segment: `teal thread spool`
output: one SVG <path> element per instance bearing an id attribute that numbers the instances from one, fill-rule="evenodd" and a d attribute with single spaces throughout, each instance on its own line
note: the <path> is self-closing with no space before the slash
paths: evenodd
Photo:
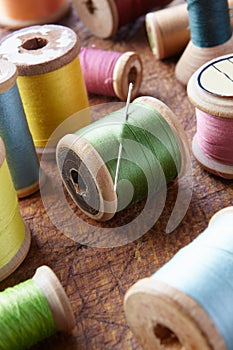
<path id="1" fill-rule="evenodd" d="M 233 314 L 233 287 L 232 283 L 233 265 L 233 240 L 232 236 L 233 214 L 233 206 L 219 211 L 211 220 L 207 229 L 191 243 L 177 253 L 173 258 L 151 277 L 137 282 L 127 293 L 125 297 L 125 310 L 129 325 L 145 348 L 159 350 L 176 349 L 229 350 L 233 349 L 233 336 L 232 332 Z"/>
<path id="2" fill-rule="evenodd" d="M 95 220 L 104 221 L 111 219 L 116 212 L 152 193 L 156 193 L 164 183 L 169 183 L 184 171 L 186 164 L 187 149 L 184 141 L 186 137 L 182 133 L 173 113 L 163 102 L 151 97 L 142 97 L 137 99 L 130 105 L 128 121 L 125 125 L 124 109 L 119 110 L 94 123 L 72 135 L 67 135 L 60 140 L 57 147 L 57 163 L 63 181 L 69 193 L 74 201 L 84 213 Z M 114 189 L 114 183 L 119 145 L 122 139 L 123 151 L 119 175 L 119 180 L 122 180 L 122 184 L 118 185 L 116 193 Z M 133 195 L 130 183 L 134 189 Z"/>
<path id="3" fill-rule="evenodd" d="M 63 288 L 58 279 L 51 269 L 45 265 L 36 270 L 36 272 L 32 279 L 24 282 L 14 287 L 7 289 L 0 293 L 0 311 L 1 315 L 0 322 L 1 335 L 0 340 L 0 349 L 5 350 L 21 350 L 30 348 L 31 346 L 52 335 L 57 331 L 62 331 L 69 332 L 74 326 L 75 322 L 71 306 Z"/>
<path id="4" fill-rule="evenodd" d="M 0 60 L 0 135 L 5 143 L 7 160 L 15 188 L 19 197 L 24 197 L 33 193 L 39 189 L 39 164 L 32 138 L 29 130 L 24 111 L 16 82 L 17 74 L 16 66 L 12 63 L 5 60 Z"/>
<path id="5" fill-rule="evenodd" d="M 191 32 L 191 39 L 184 52 L 177 64 L 175 72 L 177 78 L 182 84 L 187 85 L 189 79 L 194 72 L 201 66 L 208 61 L 216 57 L 224 55 L 232 52 L 233 42 L 232 32 L 229 9 L 227 0 L 217 0 L 213 1 L 203 0 L 188 0 L 189 23 Z"/>

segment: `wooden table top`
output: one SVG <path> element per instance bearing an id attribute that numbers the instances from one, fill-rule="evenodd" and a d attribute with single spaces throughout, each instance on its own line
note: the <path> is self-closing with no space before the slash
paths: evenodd
<path id="1" fill-rule="evenodd" d="M 197 163 L 190 152 L 192 163 L 192 171 L 193 189 L 191 202 L 185 215 L 179 226 L 171 234 L 165 234 L 165 228 L 174 206 L 177 190 L 174 186 L 168 188 L 166 205 L 159 219 L 149 231 L 137 240 L 124 246 L 108 249 L 94 248 L 80 245 L 68 238 L 53 225 L 44 208 L 39 192 L 27 198 L 20 201 L 21 212 L 32 233 L 32 244 L 28 255 L 20 267 L 9 277 L 0 283 L 0 289 L 15 285 L 33 276 L 36 268 L 44 264 L 50 266 L 58 276 L 68 295 L 74 311 L 76 322 L 76 327 L 71 335 L 58 334 L 34 347 L 36 349 L 78 349 L 82 350 L 105 349 L 114 349 L 137 350 L 141 349 L 127 325 L 123 309 L 123 298 L 129 287 L 139 279 L 146 277 L 152 274 L 175 254 L 178 250 L 192 240 L 205 229 L 211 216 L 217 211 L 232 204 L 233 191 L 232 186 L 232 181 L 223 180 L 204 171 Z M 176 81 L 174 70 L 178 57 L 161 61 L 156 60 L 151 51 L 148 42 L 143 18 L 122 28 L 113 39 L 103 40 L 95 38 L 75 16 L 73 12 L 65 17 L 61 23 L 72 27 L 78 33 L 83 46 L 89 46 L 93 44 L 100 48 L 118 51 L 125 51 L 134 50 L 140 54 L 143 64 L 144 72 L 140 95 L 147 95 L 155 97 L 167 104 L 174 113 L 186 132 L 190 148 L 196 125 L 194 108 L 188 100 L 185 88 Z M 142 208 L 142 203 L 138 203 L 111 220 L 112 225 L 123 225 L 128 218 Z M 116 98 L 90 95 L 89 100 L 91 105 L 109 102 L 117 102 Z M 2 30 L 0 35 L 5 35 L 6 31 Z"/>

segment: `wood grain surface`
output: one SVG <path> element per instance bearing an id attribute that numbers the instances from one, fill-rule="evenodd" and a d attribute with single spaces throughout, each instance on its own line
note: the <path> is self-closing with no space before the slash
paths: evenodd
<path id="1" fill-rule="evenodd" d="M 137 350 L 141 349 L 127 325 L 123 310 L 123 300 L 125 292 L 137 280 L 151 275 L 177 252 L 182 247 L 188 243 L 204 230 L 213 214 L 222 208 L 231 205 L 233 196 L 232 181 L 223 180 L 204 171 L 197 163 L 191 153 L 193 176 L 193 188 L 192 199 L 186 214 L 181 223 L 171 234 L 165 234 L 165 228 L 175 202 L 177 190 L 175 186 L 169 186 L 166 205 L 162 214 L 159 219 L 149 231 L 139 239 L 125 246 L 109 249 L 99 249 L 81 245 L 68 238 L 53 225 L 46 213 L 39 192 L 19 202 L 23 217 L 31 229 L 32 237 L 32 244 L 28 256 L 20 267 L 9 277 L 0 284 L 0 290 L 32 277 L 37 267 L 44 264 L 50 266 L 60 279 L 70 299 L 76 320 L 76 327 L 71 335 L 58 334 L 34 347 L 34 349 L 58 350 L 75 349 L 86 350 L 99 349 L 118 350 L 116 349 Z M 79 34 L 82 46 L 95 45 L 100 48 L 120 51 L 135 50 L 141 55 L 144 69 L 144 74 L 140 94 L 154 96 L 168 105 L 173 111 L 187 133 L 190 148 L 196 125 L 194 108 L 188 100 L 185 88 L 176 81 L 174 71 L 178 57 L 161 61 L 155 59 L 148 44 L 143 17 L 137 20 L 134 24 L 130 24 L 121 29 L 115 37 L 110 40 L 97 39 L 83 26 L 72 10 L 60 23 L 70 26 Z M 143 207 L 143 203 L 137 203 L 117 216 L 111 221 L 110 226 L 123 225 L 134 214 L 140 211 Z M 117 99 L 100 96 L 89 95 L 90 105 L 108 102 L 116 102 Z M 8 31 L 2 28 L 1 35 L 5 35 Z M 85 217 L 79 212 L 81 218 Z"/>

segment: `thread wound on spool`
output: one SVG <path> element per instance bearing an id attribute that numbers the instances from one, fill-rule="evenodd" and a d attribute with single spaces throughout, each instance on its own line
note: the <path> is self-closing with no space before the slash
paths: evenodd
<path id="1" fill-rule="evenodd" d="M 88 92 L 97 94 L 101 94 L 111 96 L 116 96 L 123 100 L 127 99 L 128 86 L 131 81 L 134 84 L 133 99 L 138 93 L 142 79 L 142 63 L 140 58 L 136 53 L 132 52 L 121 53 L 119 52 L 109 51 L 92 48 L 86 48 L 82 47 L 79 56 L 81 65 L 83 72 L 85 82 Z"/>
<path id="2" fill-rule="evenodd" d="M 5 158 L 5 152 L 2 140 L 0 138 L 0 184 L 1 182 L 0 191 L 0 262 L 0 281 L 10 275 L 22 262 L 26 256 L 30 246 L 31 239 L 29 230 L 24 223 L 19 210 L 17 198 L 13 185 Z"/>
<path id="3" fill-rule="evenodd" d="M 178 132 L 174 131 L 172 123 L 173 114 L 166 106 L 156 99 L 148 98 L 149 102 L 142 99 L 137 99 L 130 105 L 128 122 L 124 125 L 124 111 L 120 110 L 113 113 L 72 135 L 67 135 L 59 141 L 57 149 L 57 162 L 62 179 L 68 191 L 76 204 L 89 216 L 97 220 L 106 221 L 113 217 L 116 211 L 122 210 L 126 206 L 154 193 L 159 189 L 162 182 L 169 182 L 174 180 L 183 167 L 182 151 L 180 146 Z M 118 184 L 122 181 L 122 186 L 117 187 L 117 198 L 113 186 L 115 176 L 119 143 L 122 139 L 123 145 L 123 151 Z M 124 178 L 129 185 L 124 185 Z M 135 192 L 131 193 L 132 184 Z"/>
<path id="4" fill-rule="evenodd" d="M 191 33 L 191 40 L 187 46 L 176 66 L 175 74 L 177 78 L 182 84 L 186 85 L 194 72 L 205 63 L 214 58 L 223 55 L 231 53 L 233 40 L 228 4 L 227 0 L 216 1 L 200 0 L 196 1 L 192 0 L 188 0 L 188 4 Z"/>
<path id="5" fill-rule="evenodd" d="M 54 130 L 66 119 L 73 114 L 87 107 L 88 103 L 87 96 L 79 60 L 77 56 L 79 52 L 80 43 L 74 31 L 66 27 L 55 25 L 46 25 L 42 26 L 36 26 L 14 32 L 2 40 L 0 48 L 0 54 L 17 65 L 19 76 L 17 80 L 26 115 L 33 138 L 35 144 L 37 148 L 44 148 Z M 85 120 L 80 120 L 80 126 L 86 125 L 90 122 L 90 118 L 85 113 Z"/>
<path id="6" fill-rule="evenodd" d="M 232 142 L 232 128 L 233 124 L 232 103 L 232 97 L 233 92 L 232 87 L 231 73 L 232 61 L 232 54 L 212 60 L 201 67 L 190 79 L 187 90 L 189 98 L 196 108 L 197 124 L 197 133 L 193 141 L 193 152 L 196 158 L 207 170 L 225 178 L 231 179 L 233 175 Z"/>
<path id="7" fill-rule="evenodd" d="M 122 0 L 90 0 L 86 1 L 78 0 L 74 0 L 73 2 L 76 9 L 79 17 L 93 34 L 101 38 L 108 38 L 112 36 L 117 32 L 118 28 L 122 26 L 135 20 L 142 15 L 148 12 L 148 10 L 158 7 L 164 6 L 172 0 L 148 0 L 144 1 L 140 0 L 135 1 L 129 0 L 127 2 Z M 103 15 L 105 19 L 103 22 Z"/>
<path id="8" fill-rule="evenodd" d="M 69 10 L 70 6 L 69 1 L 65 0 L 54 0 L 49 2 L 46 0 L 35 0 L 33 1 L 25 0 L 18 2 L 13 1 L 15 0 L 0 0 L 0 21 L 1 25 L 16 29 L 16 28 L 20 28 L 34 25 L 36 24 L 53 23 L 59 20 Z"/>
<path id="9" fill-rule="evenodd" d="M 74 319 L 68 299 L 59 281 L 51 269 L 46 266 L 41 266 L 36 272 L 33 278 L 18 285 L 7 289 L 0 293 L 0 303 L 1 317 L 0 322 L 2 334 L 0 340 L 0 348 L 5 350 L 16 349 L 21 350 L 28 348 L 53 334 L 58 330 L 69 330 L 73 328 L 74 324 Z M 66 327 L 58 328 L 62 321 Z"/>
<path id="10" fill-rule="evenodd" d="M 2 137 L 6 147 L 7 155 L 7 160 L 15 188 L 19 197 L 24 197 L 38 190 L 39 186 L 39 164 L 32 138 L 27 123 L 26 118 L 16 82 L 17 72 L 15 65 L 5 60 L 0 60 L 0 136 Z M 11 128 L 13 124 L 16 128 Z"/>
<path id="11" fill-rule="evenodd" d="M 190 244 L 182 249 L 166 264 L 151 277 L 137 282 L 127 293 L 125 299 L 125 308 L 127 319 L 131 328 L 144 346 L 158 350 L 169 349 L 171 345 L 178 349 L 191 349 L 195 348 L 209 350 L 224 350 L 232 348 L 233 340 L 230 326 L 232 317 L 231 309 L 232 297 L 232 287 L 230 282 L 233 266 L 232 262 L 233 246 L 232 241 L 233 207 L 221 211 L 212 219 L 208 228 Z"/>

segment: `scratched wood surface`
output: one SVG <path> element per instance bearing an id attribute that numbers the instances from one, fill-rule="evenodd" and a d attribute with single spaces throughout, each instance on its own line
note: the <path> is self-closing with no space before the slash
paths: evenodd
<path id="1" fill-rule="evenodd" d="M 223 180 L 204 171 L 196 162 L 191 153 L 193 189 L 191 202 L 181 224 L 170 234 L 165 234 L 165 228 L 172 211 L 175 202 L 177 191 L 176 186 L 170 186 L 168 190 L 166 205 L 159 219 L 149 231 L 137 240 L 124 246 L 110 249 L 99 249 L 81 245 L 68 238 L 53 225 L 48 216 L 42 202 L 39 192 L 26 199 L 20 200 L 20 206 L 22 214 L 32 233 L 32 244 L 29 254 L 18 270 L 0 284 L 0 290 L 32 277 L 36 268 L 44 264 L 52 268 L 60 279 L 70 299 L 76 320 L 76 327 L 70 335 L 57 334 L 34 347 L 34 349 L 78 349 L 82 350 L 103 349 L 114 349 L 137 350 L 142 349 L 127 326 L 123 310 L 123 298 L 128 288 L 139 279 L 149 276 L 167 261 L 181 248 L 197 236 L 207 225 L 210 218 L 214 213 L 222 208 L 232 204 L 232 182 Z M 140 94 L 154 96 L 168 105 L 173 111 L 185 130 L 188 137 L 189 147 L 195 131 L 195 119 L 194 108 L 190 103 L 187 97 L 185 88 L 176 81 L 174 74 L 174 70 L 178 57 L 158 62 L 152 54 L 148 42 L 143 18 L 121 29 L 113 39 L 109 40 L 96 39 L 83 25 L 72 10 L 60 23 L 70 26 L 78 32 L 82 45 L 87 46 L 93 44 L 104 49 L 112 49 L 117 51 L 136 50 L 141 56 L 144 69 L 144 74 Z M 111 226 L 122 225 L 132 216 L 143 208 L 143 203 L 139 203 L 126 210 L 111 221 Z M 118 99 L 89 95 L 90 105 L 108 102 L 116 102 Z M 0 35 L 4 35 L 8 32 L 3 28 Z M 83 219 L 83 214 L 77 213 Z"/>

